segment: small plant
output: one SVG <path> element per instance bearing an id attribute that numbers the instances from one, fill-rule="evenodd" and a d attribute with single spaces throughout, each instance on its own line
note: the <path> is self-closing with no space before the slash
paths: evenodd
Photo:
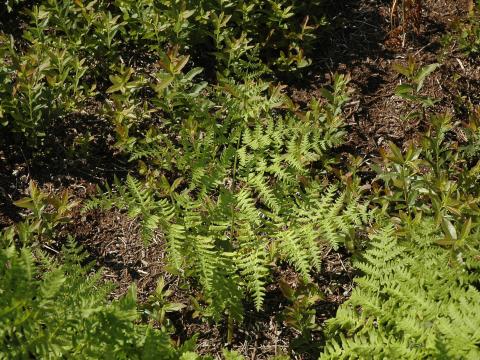
<path id="1" fill-rule="evenodd" d="M 379 203 L 384 211 L 391 213 L 391 210 L 387 208 L 393 204 L 394 211 L 398 214 L 406 213 L 411 216 L 415 210 L 420 211 L 418 207 L 418 200 L 426 191 L 424 185 L 422 174 L 422 166 L 424 162 L 420 157 L 421 149 L 417 149 L 413 144 L 410 144 L 405 154 L 391 141 L 389 144 L 389 152 L 382 151 L 382 157 L 384 162 L 383 166 L 373 165 L 373 169 L 378 173 L 377 177 L 384 182 L 382 187 L 374 187 L 374 201 Z"/>
<path id="2" fill-rule="evenodd" d="M 467 56 L 474 57 L 478 56 L 480 53 L 480 2 L 477 0 L 476 5 L 473 0 L 470 3 L 470 7 L 468 16 L 465 21 L 460 21 L 456 26 L 452 34 L 449 42 L 456 41 L 460 51 L 464 52 Z"/>
<path id="3" fill-rule="evenodd" d="M 426 109 L 433 107 L 437 100 L 422 94 L 424 83 L 428 76 L 433 73 L 436 69 L 440 67 L 440 64 L 436 63 L 419 68 L 418 65 L 413 56 L 408 56 L 406 65 L 396 64 L 394 66 L 394 70 L 406 77 L 408 82 L 398 85 L 395 90 L 395 94 L 403 99 L 411 102 L 421 109 L 419 113 L 418 108 L 411 112 L 406 117 L 407 119 L 414 117 L 420 118 L 425 121 L 426 119 Z"/>
<path id="4" fill-rule="evenodd" d="M 28 146 L 33 147 L 40 145 L 41 139 L 45 138 L 47 129 L 51 128 L 65 114 L 76 110 L 94 90 L 94 87 L 88 88 L 82 84 L 82 80 L 86 73 L 85 60 L 69 54 L 67 50 L 60 43 L 56 49 L 45 49 L 40 44 L 33 45 L 26 54 L 19 53 L 15 50 L 13 41 L 3 43 L 0 37 L 0 53 L 5 57 L 0 60 L 0 93 L 4 94 L 0 101 L 2 125 L 6 126 L 15 132 L 24 134 L 27 141 Z"/>
<path id="5" fill-rule="evenodd" d="M 300 335 L 294 340 L 291 345 L 294 349 L 297 349 L 302 352 L 306 352 L 308 347 L 312 347 L 312 334 L 321 330 L 316 320 L 316 313 L 315 306 L 319 301 L 323 299 L 323 295 L 316 286 L 315 284 L 302 284 L 297 288 L 292 288 L 285 280 L 281 280 L 279 285 L 283 295 L 291 303 L 282 311 L 282 317 L 286 324 L 297 331 Z M 309 349 L 310 353 L 313 349 Z"/>
<path id="6" fill-rule="evenodd" d="M 422 147 L 417 148 L 411 143 L 404 153 L 393 143 L 389 143 L 390 151 L 382 151 L 383 164 L 375 164 L 371 167 L 378 173 L 377 179 L 383 181 L 381 185 L 374 182 L 373 187 L 373 201 L 381 206 L 384 213 L 393 216 L 396 223 L 408 223 L 418 216 L 426 215 L 434 218 L 438 226 L 442 228 L 447 243 L 455 240 L 456 245 L 463 246 L 463 240 L 468 233 L 471 221 L 480 215 L 478 207 L 479 200 L 477 188 L 470 186 L 478 174 L 477 166 L 471 167 L 463 157 L 463 151 L 458 151 L 458 146 L 454 143 L 446 141 L 446 134 L 452 127 L 452 117 L 448 114 L 430 116 L 431 127 L 422 140 Z M 457 229 L 452 223 L 460 224 Z"/>
<path id="7" fill-rule="evenodd" d="M 147 314 L 149 318 L 159 326 L 161 330 L 168 333 L 172 331 L 172 325 L 167 316 L 170 313 L 179 311 L 186 307 L 186 305 L 182 303 L 177 303 L 171 302 L 167 299 L 172 296 L 173 292 L 166 288 L 165 280 L 162 276 L 158 281 L 154 292 L 149 297 L 147 301 L 146 307 L 143 311 Z"/>
<path id="8" fill-rule="evenodd" d="M 20 242 L 27 246 L 29 240 L 33 238 L 38 240 L 41 243 L 52 239 L 55 228 L 59 225 L 70 221 L 71 210 L 80 204 L 78 201 L 71 201 L 69 193 L 65 192 L 59 195 L 51 194 L 47 194 L 41 191 L 33 181 L 30 181 L 29 188 L 29 196 L 13 202 L 16 206 L 27 209 L 31 212 L 24 221 L 16 225 L 16 231 L 19 237 Z"/>

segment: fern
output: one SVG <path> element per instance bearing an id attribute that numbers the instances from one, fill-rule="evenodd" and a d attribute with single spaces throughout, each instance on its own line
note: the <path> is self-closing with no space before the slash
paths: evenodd
<path id="1" fill-rule="evenodd" d="M 280 245 L 279 244 L 280 255 L 286 259 L 303 277 L 304 281 L 309 282 L 310 280 L 310 273 L 312 266 L 311 262 L 312 258 L 318 251 L 313 254 L 309 254 L 306 250 L 310 250 L 303 247 L 301 236 L 294 230 L 290 229 L 289 230 L 283 231 L 278 238 Z"/>
<path id="2" fill-rule="evenodd" d="M 0 252 L 0 358 L 64 358 L 95 359 L 107 354 L 116 358 L 143 359 L 149 358 L 178 359 L 182 354 L 193 350 L 191 344 L 178 349 L 172 346 L 168 334 L 144 325 L 137 323 L 138 317 L 134 286 L 123 299 L 109 303 L 106 299 L 112 287 L 100 282 L 100 273 L 93 272 L 91 265 L 81 266 L 88 256 L 70 240 L 62 252 L 62 262 L 58 262 L 39 252 L 34 255 L 28 248 L 18 250 L 9 244 L 5 234 L 0 234 L 3 242 Z"/>
<path id="3" fill-rule="evenodd" d="M 124 184 L 117 181 L 113 189 L 88 204 L 87 209 L 105 203 L 106 208 L 114 204 L 139 220 L 146 238 L 155 233 L 163 234 L 167 246 L 170 263 L 176 271 L 197 278 L 210 302 L 214 318 L 220 318 L 216 310 L 228 313 L 241 307 L 241 303 L 233 304 L 232 300 L 241 301 L 243 296 L 235 296 L 226 302 L 222 291 L 232 292 L 239 288 L 251 297 L 257 309 L 262 307 L 270 271 L 267 258 L 289 262 L 307 281 L 313 272 L 320 270 L 323 251 L 327 247 L 337 248 L 368 217 L 366 207 L 359 206 L 356 199 L 349 199 L 334 187 L 324 190 L 311 169 L 326 157 L 326 153 L 341 136 L 339 123 L 332 129 L 325 125 L 329 117 L 339 117 L 341 91 L 331 97 L 335 103 L 323 108 L 319 106 L 307 116 L 300 118 L 287 110 L 282 116 L 280 109 L 289 107 L 289 99 L 281 92 L 281 88 L 250 78 L 243 83 L 222 79 L 218 88 L 223 91 L 209 93 L 212 103 L 182 121 L 184 114 L 183 107 L 196 107 L 189 98 L 179 97 L 177 105 L 167 112 L 170 118 L 177 119 L 171 123 L 170 136 L 164 135 L 156 138 L 152 129 L 131 148 L 133 158 L 141 159 L 141 168 L 147 179 L 142 181 L 129 175 Z M 168 148 L 158 152 L 145 150 L 145 143 L 150 150 L 155 149 L 155 140 Z M 181 185 L 172 186 L 167 178 L 173 172 L 173 178 L 181 179 Z M 238 278 L 241 283 L 233 285 L 228 282 Z M 165 155 L 171 159 L 171 164 L 165 165 Z"/>
<path id="4" fill-rule="evenodd" d="M 256 235 L 248 225 L 241 229 L 239 229 L 239 234 L 238 238 L 240 245 L 236 254 L 234 254 L 237 268 L 238 267 L 240 274 L 245 280 L 246 286 L 253 298 L 256 310 L 259 311 L 262 307 L 265 296 L 266 289 L 265 291 L 267 277 L 269 273 L 268 260 L 268 255 L 265 247 L 265 243 L 260 239 L 256 239 Z"/>
<path id="5" fill-rule="evenodd" d="M 357 280 L 357 285 L 348 301 L 339 310 L 336 317 L 328 322 L 327 332 L 331 338 L 325 348 L 322 358 L 341 359 L 369 357 L 374 358 L 401 358 L 412 359 L 435 358 L 457 358 L 474 359 L 480 355 L 479 342 L 480 308 L 476 305 L 480 299 L 480 292 L 474 286 L 474 282 L 478 281 L 478 273 L 472 278 L 468 273 L 468 268 L 452 259 L 449 252 L 436 246 L 437 237 L 434 228 L 428 220 L 424 220 L 408 230 L 407 236 L 413 239 L 406 243 L 396 235 L 392 227 L 386 227 L 372 238 L 372 246 L 364 255 L 364 260 L 356 264 L 364 275 Z"/>
<path id="6" fill-rule="evenodd" d="M 197 262 L 197 270 L 199 273 L 202 284 L 204 288 L 207 293 L 211 293 L 213 288 L 214 275 L 219 258 L 218 254 L 216 254 L 214 244 L 211 238 L 204 236 L 196 236 L 192 241 L 193 245 L 193 249 L 195 254 L 195 259 Z"/>

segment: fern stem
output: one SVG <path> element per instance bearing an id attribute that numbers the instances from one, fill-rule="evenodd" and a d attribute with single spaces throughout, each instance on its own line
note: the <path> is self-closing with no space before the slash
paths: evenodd
<path id="1" fill-rule="evenodd" d="M 231 314 L 228 314 L 227 323 L 227 343 L 230 344 L 232 343 L 233 337 L 233 326 L 234 328 L 233 318 Z"/>
<path id="2" fill-rule="evenodd" d="M 236 174 L 237 170 L 238 156 L 238 152 L 240 147 L 241 139 L 241 131 L 238 137 L 234 160 L 232 175 L 232 183 L 231 188 L 232 186 L 232 192 L 236 191 L 235 190 Z M 235 205 L 236 204 L 232 203 L 231 214 L 232 212 L 231 219 L 231 237 L 233 241 L 234 233 L 235 213 Z"/>

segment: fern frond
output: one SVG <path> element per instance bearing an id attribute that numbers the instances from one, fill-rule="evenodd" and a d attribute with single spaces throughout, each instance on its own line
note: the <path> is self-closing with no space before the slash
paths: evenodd
<path id="1" fill-rule="evenodd" d="M 288 262 L 300 273 L 306 283 L 310 281 L 310 272 L 311 270 L 310 257 L 306 249 L 303 245 L 300 236 L 295 229 L 290 229 L 285 231 L 280 232 L 278 236 L 279 245 L 279 249 L 281 253 L 283 258 Z"/>
<path id="2" fill-rule="evenodd" d="M 329 359 L 348 358 L 362 354 L 375 354 L 379 357 L 416 358 L 474 358 L 480 355 L 478 344 L 480 334 L 477 329 L 480 324 L 480 309 L 475 305 L 480 299 L 478 290 L 468 283 L 466 272 L 462 267 L 455 269 L 448 264 L 448 252 L 434 245 L 438 238 L 437 232 L 427 218 L 414 228 L 407 229 L 407 237 L 425 237 L 414 242 L 404 242 L 395 232 L 393 226 L 387 226 L 372 236 L 371 247 L 356 265 L 365 274 L 356 280 L 357 286 L 350 298 L 338 311 L 336 318 L 328 320 L 327 331 L 331 339 L 325 348 L 323 358 Z M 452 323 L 456 324 L 453 332 Z"/>
<path id="3" fill-rule="evenodd" d="M 203 287 L 207 293 L 211 293 L 213 288 L 214 279 L 214 275 L 218 261 L 219 255 L 214 251 L 215 247 L 214 240 L 207 236 L 196 235 L 198 236 L 188 238 L 192 242 L 192 246 L 195 252 L 195 259 L 197 264 L 196 268 L 201 282 Z"/>
<path id="4" fill-rule="evenodd" d="M 265 295 L 266 278 L 269 273 L 269 269 L 267 265 L 268 258 L 265 246 L 261 241 L 255 241 L 254 239 L 255 235 L 250 231 L 245 231 L 239 237 L 241 245 L 235 260 L 236 264 L 240 271 L 240 273 L 245 280 L 247 288 L 253 297 L 256 310 L 258 311 L 262 308 Z"/>
<path id="5" fill-rule="evenodd" d="M 254 177 L 247 179 L 248 184 L 252 186 L 260 195 L 260 196 L 263 201 L 273 212 L 277 214 L 280 212 L 281 208 L 278 198 L 270 187 L 265 181 L 265 178 L 261 172 Z"/>

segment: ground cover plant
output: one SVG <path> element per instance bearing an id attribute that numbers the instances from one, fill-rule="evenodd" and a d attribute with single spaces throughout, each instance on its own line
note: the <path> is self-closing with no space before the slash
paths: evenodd
<path id="1" fill-rule="evenodd" d="M 480 207 L 480 79 L 478 59 L 478 5 L 471 1 L 450 6 L 449 15 L 439 16 L 435 10 L 443 1 L 294 1 L 166 0 L 46 1 L 4 1 L 0 9 L 0 164 L 5 168 L 0 178 L 0 358 L 104 358 L 233 359 L 478 358 L 480 335 L 479 275 Z"/>

